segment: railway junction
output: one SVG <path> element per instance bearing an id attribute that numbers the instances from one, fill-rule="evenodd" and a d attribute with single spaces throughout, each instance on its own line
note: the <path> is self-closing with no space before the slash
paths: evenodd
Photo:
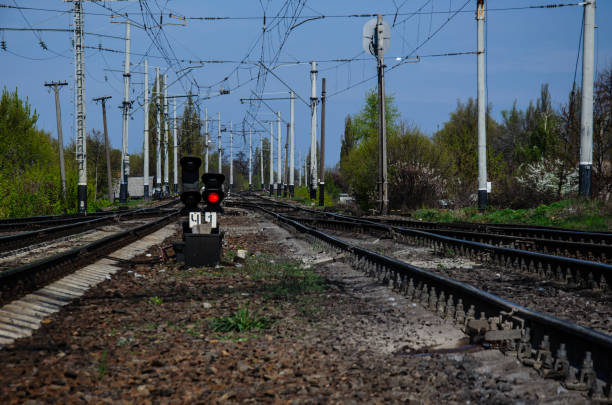
<path id="1" fill-rule="evenodd" d="M 185 231 L 183 202 L 164 200 L 153 207 L 102 213 L 90 216 L 55 216 L 2 221 L 1 259 L 0 358 L 3 366 L 1 403 L 563 403 L 611 403 L 612 317 L 609 263 L 612 235 L 603 233 L 578 233 L 546 228 L 413 222 L 395 217 L 358 217 L 312 209 L 251 192 L 227 197 L 217 218 L 224 245 L 217 266 L 189 266 L 177 260 L 176 243 Z"/>

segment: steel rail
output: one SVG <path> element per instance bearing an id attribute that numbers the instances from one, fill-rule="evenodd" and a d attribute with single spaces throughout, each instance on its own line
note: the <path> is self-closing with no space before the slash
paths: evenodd
<path id="1" fill-rule="evenodd" d="M 550 279 L 584 288 L 591 288 L 595 290 L 606 290 L 612 287 L 612 266 L 603 263 L 536 252 L 499 246 L 473 241 L 464 240 L 435 233 L 408 228 L 382 224 L 366 219 L 299 207 L 299 210 L 316 215 L 323 216 L 365 224 L 382 229 L 386 228 L 390 231 L 412 243 L 428 246 L 444 252 L 443 248 L 450 249 L 453 254 L 459 254 L 472 257 L 480 255 L 498 265 L 512 266 L 521 270 L 539 274 Z M 275 201 L 273 205 L 285 207 L 286 210 L 297 206 Z M 257 197 L 266 201 L 270 201 L 259 196 Z"/>
<path id="2" fill-rule="evenodd" d="M 175 199 L 158 206 L 133 209 L 117 209 L 106 211 L 102 211 L 85 214 L 60 214 L 44 216 L 21 217 L 0 219 L 0 231 L 34 225 L 58 225 L 62 223 L 67 222 L 94 217 L 119 215 L 122 214 L 141 210 L 154 209 L 161 209 L 170 207 L 178 203 L 181 200 Z"/>
<path id="3" fill-rule="evenodd" d="M 598 244 L 612 245 L 612 233 L 606 232 L 583 231 L 541 226 L 531 226 L 515 224 L 485 224 L 457 222 L 438 222 L 375 218 L 367 218 L 373 222 L 379 222 L 402 227 L 415 228 L 433 230 L 457 230 L 457 229 L 488 233 L 503 234 L 509 236 L 572 241 L 577 242 L 588 242 Z"/>
<path id="4" fill-rule="evenodd" d="M 496 234 L 440 229 L 430 233 L 446 236 L 467 241 L 478 242 L 499 247 L 505 247 L 513 249 L 538 252 L 550 255 L 568 257 L 572 254 L 574 258 L 595 262 L 605 263 L 612 258 L 612 246 L 608 245 L 587 243 L 571 242 L 547 239 L 541 239 L 501 235 Z M 398 230 L 401 234 L 405 228 L 375 222 L 369 224 L 358 220 L 311 218 L 293 218 L 297 220 L 313 223 L 320 223 L 328 227 L 337 225 L 339 229 L 343 227 L 350 228 L 358 228 L 362 233 L 366 227 L 377 230 Z M 590 256 L 601 260 L 591 259 Z M 362 224 L 361 228 L 356 224 Z"/>
<path id="5" fill-rule="evenodd" d="M 97 257 L 111 252 L 136 240 L 142 236 L 160 228 L 179 215 L 179 211 L 175 210 L 155 220 L 117 233 L 61 253 L 18 267 L 6 270 L 0 273 L 0 303 L 4 303 L 35 290 L 43 284 L 51 282 L 72 272 L 78 268 L 95 261 Z"/>
<path id="6" fill-rule="evenodd" d="M 82 220 L 78 222 L 73 222 L 63 225 L 10 235 L 0 236 L 0 253 L 3 253 L 25 247 L 32 244 L 36 244 L 85 231 L 97 226 L 118 221 L 125 218 L 144 217 L 161 214 L 163 210 L 159 208 L 146 208 L 142 209 L 126 211 L 112 215 L 108 215 L 92 219 Z"/>
<path id="7" fill-rule="evenodd" d="M 554 364 L 565 359 L 562 348 L 566 351 L 566 359 L 572 367 L 562 377 L 569 388 L 592 390 L 596 397 L 604 396 L 601 385 L 592 380 L 596 376 L 610 386 L 612 367 L 612 337 L 599 332 L 528 309 L 465 283 L 459 282 L 352 244 L 308 226 L 255 204 L 249 205 L 273 217 L 280 222 L 291 226 L 301 233 L 319 239 L 333 249 L 346 252 L 350 255 L 350 261 L 354 266 L 405 293 L 420 300 L 426 307 L 446 316 L 450 313 L 454 315 L 451 320 L 457 321 L 464 326 L 471 320 L 476 320 L 474 314 L 480 313 L 480 319 L 487 325 L 502 319 L 511 322 L 513 328 L 521 327 L 521 343 L 516 349 L 521 362 L 543 365 L 540 353 L 557 353 Z M 463 307 L 471 306 L 466 316 Z M 453 296 L 459 300 L 455 307 Z M 445 303 L 445 297 L 450 297 Z"/>

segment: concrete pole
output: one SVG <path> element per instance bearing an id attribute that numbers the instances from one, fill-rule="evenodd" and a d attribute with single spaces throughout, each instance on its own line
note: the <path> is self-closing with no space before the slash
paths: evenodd
<path id="1" fill-rule="evenodd" d="M 377 15 L 377 27 L 376 31 L 377 39 L 377 57 L 378 85 L 379 141 L 379 155 L 378 159 L 379 165 L 379 213 L 382 215 L 388 215 L 389 211 L 388 202 L 387 164 L 387 148 L 385 90 L 384 79 L 384 66 L 383 31 L 383 23 L 382 14 Z"/>
<path id="2" fill-rule="evenodd" d="M 301 152 L 298 152 L 298 164 L 299 162 L 298 171 L 298 184 L 300 188 L 302 185 L 302 176 L 301 157 Z"/>
<path id="3" fill-rule="evenodd" d="M 273 196 L 275 186 L 273 172 L 274 161 L 273 156 L 273 149 L 274 144 L 273 133 L 273 122 L 271 121 L 269 122 L 270 126 L 270 143 L 269 158 L 270 162 L 269 175 L 269 188 L 270 196 Z"/>
<path id="4" fill-rule="evenodd" d="M 75 56 L 75 89 L 76 93 L 75 97 L 76 143 L 76 156 L 78 168 L 78 212 L 86 214 L 87 210 L 87 165 L 86 142 L 86 116 L 85 93 L 85 73 L 83 49 L 84 23 L 83 18 L 82 1 L 78 0 L 74 2 L 74 13 L 75 28 L 74 32 Z"/>
<path id="5" fill-rule="evenodd" d="M 130 24 L 129 20 L 125 22 L 126 28 L 124 71 L 123 77 L 124 79 L 124 92 L 122 122 L 122 148 L 121 171 L 120 193 L 119 197 L 120 203 L 126 203 L 128 198 L 128 186 L 129 164 L 128 142 L 129 130 L 129 115 L 130 103 L 129 99 L 130 77 Z"/>
<path id="6" fill-rule="evenodd" d="M 207 106 L 205 109 L 205 141 L 204 145 L 205 149 L 205 163 L 204 172 L 208 174 L 209 168 L 209 142 L 208 121 L 208 117 Z"/>
<path id="7" fill-rule="evenodd" d="M 585 3 L 584 16 L 583 54 L 582 77 L 581 129 L 580 146 L 579 179 L 579 192 L 580 196 L 590 198 L 591 194 L 592 159 L 593 151 L 593 98 L 594 64 L 594 38 L 595 16 L 595 0 L 590 0 Z"/>
<path id="8" fill-rule="evenodd" d="M 291 124 L 287 122 L 286 126 L 286 130 L 287 130 L 286 134 L 285 145 L 285 157 L 283 163 L 283 181 L 282 179 L 283 187 L 283 197 L 287 197 L 288 189 L 288 175 L 287 171 L 288 167 L 288 146 L 290 135 Z"/>
<path id="9" fill-rule="evenodd" d="M 485 0 L 478 0 L 477 9 L 477 36 L 478 86 L 478 206 L 479 210 L 484 210 L 487 205 L 487 172 L 486 149 L 486 106 L 485 83 L 485 53 L 484 34 L 485 12 Z"/>
<path id="10" fill-rule="evenodd" d="M 319 193 L 319 206 L 324 206 L 324 199 L 325 194 L 324 190 L 325 186 L 325 127 L 325 110 L 326 88 L 326 78 L 322 78 L 322 86 L 321 109 L 321 146 L 320 169 L 320 180 L 319 184 L 320 188 Z"/>
<path id="11" fill-rule="evenodd" d="M 107 121 L 106 116 L 106 108 L 105 103 L 106 99 L 112 98 L 111 96 L 107 96 L 99 98 L 93 100 L 95 101 L 99 100 L 102 102 L 103 122 L 104 129 L 105 147 L 106 162 L 107 174 L 107 182 L 109 201 L 114 202 L 114 195 L 112 187 L 111 165 L 110 158 L 110 145 L 108 137 Z"/>
<path id="12" fill-rule="evenodd" d="M 149 200 L 149 158 L 149 103 L 148 80 L 148 61 L 146 58 L 144 61 L 144 137 L 143 156 L 144 160 L 143 175 L 144 176 L 143 183 L 143 195 L 145 200 Z"/>
<path id="13" fill-rule="evenodd" d="M 170 195 L 169 180 L 169 152 L 168 148 L 169 144 L 169 120 L 168 91 L 168 87 L 167 74 L 164 74 L 164 139 L 164 180 L 163 189 L 164 195 Z"/>
<path id="14" fill-rule="evenodd" d="M 281 129 L 281 115 L 280 111 L 277 111 L 277 190 L 277 196 L 279 197 L 281 196 L 282 182 L 282 174 L 281 170 L 282 166 L 282 157 L 281 140 L 282 136 Z"/>
<path id="15" fill-rule="evenodd" d="M 177 129 L 176 104 L 176 98 L 173 98 L 173 178 L 174 182 L 173 187 L 173 192 L 178 194 L 178 152 Z"/>
<path id="16" fill-rule="evenodd" d="M 155 193 L 157 198 L 161 198 L 162 187 L 161 189 L 162 179 L 161 152 L 161 110 L 162 106 L 160 86 L 160 78 L 159 67 L 156 67 L 156 122 L 157 120 L 156 129 L 157 134 L 156 145 L 156 188 Z"/>
<path id="17" fill-rule="evenodd" d="M 290 91 L 290 123 L 291 127 L 290 132 L 290 148 L 289 163 L 290 167 L 289 180 L 289 192 L 291 197 L 295 196 L 294 195 L 294 130 L 295 126 L 294 117 L 294 107 L 295 95 L 293 91 Z"/>
<path id="18" fill-rule="evenodd" d="M 316 83 L 317 65 L 315 60 L 311 64 L 311 135 L 310 168 L 310 199 L 313 200 L 316 198 L 317 184 L 316 143 L 317 121 L 317 108 Z"/>
<path id="19" fill-rule="evenodd" d="M 260 138 L 260 144 L 261 142 L 260 151 L 260 170 L 261 190 L 263 191 L 265 190 L 264 185 L 264 160 L 263 155 L 264 157 L 263 150 L 263 145 L 264 147 L 263 139 L 263 135 L 261 135 Z"/>
<path id="20" fill-rule="evenodd" d="M 231 120 L 230 123 L 230 170 L 229 189 L 230 193 L 233 192 L 233 125 Z"/>
<path id="21" fill-rule="evenodd" d="M 253 190 L 252 189 L 252 131 L 253 130 L 249 129 L 249 191 Z"/>
<path id="22" fill-rule="evenodd" d="M 218 144 L 217 142 L 218 148 L 218 173 L 222 174 L 222 155 L 221 134 L 221 125 L 220 112 L 218 112 Z"/>
<path id="23" fill-rule="evenodd" d="M 61 113 L 59 94 L 60 86 L 68 85 L 68 82 L 53 82 L 44 84 L 48 87 L 53 87 L 55 99 L 56 113 L 56 119 L 58 136 L 60 167 L 60 177 L 61 181 L 62 193 L 64 200 L 66 197 L 66 186 L 65 165 L 64 160 L 63 139 Z"/>

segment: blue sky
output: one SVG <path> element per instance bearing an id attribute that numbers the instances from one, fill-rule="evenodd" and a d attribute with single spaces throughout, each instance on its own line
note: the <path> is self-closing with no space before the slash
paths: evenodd
<path id="1" fill-rule="evenodd" d="M 155 65 L 167 72 L 171 83 L 190 66 L 189 73 L 170 87 L 169 94 L 183 94 L 190 90 L 215 97 L 200 102 L 215 118 L 219 111 L 224 125 L 231 120 L 237 129 L 241 124 L 249 106 L 240 102 L 240 98 L 252 97 L 258 71 L 256 64 L 236 64 L 241 60 L 256 62 L 262 59 L 272 67 L 272 57 L 288 30 L 274 73 L 306 100 L 310 95 L 310 63 L 296 63 L 320 60 L 317 92 L 320 96 L 320 78 L 327 77 L 326 166 L 333 166 L 339 159 L 340 141 L 346 115 L 357 113 L 362 108 L 367 90 L 375 88 L 376 80 L 361 81 L 375 75 L 376 64 L 373 56 L 363 52 L 361 43 L 362 27 L 369 18 L 346 16 L 354 14 L 383 13 L 391 25 L 397 12 L 396 24 L 391 30 L 391 46 L 385 56 L 388 68 L 395 65 L 397 56 L 423 55 L 419 63 L 407 63 L 388 72 L 386 78 L 387 94 L 393 94 L 403 120 L 430 135 L 447 120 L 459 100 L 464 101 L 476 95 L 476 55 L 425 57 L 434 54 L 475 51 L 476 44 L 475 0 L 445 0 L 325 1 L 236 0 L 226 1 L 149 0 L 147 4 L 158 20 L 161 10 L 164 24 L 181 22 L 168 14 L 190 17 L 235 17 L 221 20 L 187 20 L 186 25 L 164 25 L 162 34 L 157 27 L 148 31 L 132 26 L 132 53 L 148 55 L 151 84 Z M 487 0 L 488 99 L 496 118 L 515 101 L 522 108 L 538 96 L 541 84 L 549 83 L 555 107 L 565 102 L 573 81 L 582 17 L 582 6 L 539 9 L 495 10 L 540 5 L 579 2 L 568 0 Z M 65 144 L 74 137 L 74 112 L 73 95 L 74 69 L 70 32 L 0 31 L 0 40 L 6 41 L 7 51 L 0 50 L 0 84 L 27 97 L 40 116 L 39 127 L 56 136 L 55 106 L 53 96 L 44 85 L 44 81 L 65 80 L 71 84 L 61 89 L 62 118 Z M 116 149 L 121 143 L 121 113 L 119 108 L 123 95 L 122 74 L 107 69 L 123 70 L 123 53 L 85 49 L 87 130 L 102 129 L 101 108 L 91 98 L 112 95 L 107 110 L 111 143 Z M 58 0 L 0 0 L 2 5 L 49 9 L 57 11 L 0 8 L 0 27 L 69 28 L 72 21 L 71 3 Z M 111 10 L 128 14 L 128 18 L 142 25 L 143 18 L 139 1 L 85 3 L 85 32 L 124 37 L 125 25 L 111 23 Z M 599 0 L 596 15 L 596 62 L 599 70 L 612 66 L 612 0 Z M 130 124 L 129 151 L 140 152 L 143 138 L 142 74 L 132 74 L 131 97 L 135 102 Z M 310 114 L 307 106 L 296 99 L 296 151 L 306 154 L 310 140 Z M 85 45 L 123 51 L 123 40 L 85 35 Z M 275 76 L 268 75 L 262 89 L 265 97 L 285 97 L 287 89 Z M 280 110 L 284 120 L 289 120 L 289 101 L 271 99 L 268 103 L 273 110 Z M 256 117 L 268 128 L 267 120 L 274 118 L 268 108 L 261 104 Z M 142 72 L 142 55 L 132 55 L 132 71 Z M 268 28 L 263 47 L 261 39 L 264 9 Z M 247 150 L 249 143 L 236 136 L 235 148 Z M 296 20 L 274 18 L 279 13 L 289 16 L 299 12 Z M 232 89 L 229 95 L 218 96 L 221 87 Z M 170 58 L 184 60 L 171 62 L 161 56 L 160 49 Z M 296 26 L 298 22 L 317 16 L 325 16 Z M 196 60 L 229 62 L 195 64 Z M 229 140 L 225 132 L 223 143 L 227 146 Z M 159 47 L 151 42 L 160 38 Z M 42 50 L 41 39 L 49 50 Z M 581 60 L 577 77 L 580 82 Z M 352 62 L 337 62 L 352 58 Z M 182 112 L 181 100 L 177 109 Z"/>

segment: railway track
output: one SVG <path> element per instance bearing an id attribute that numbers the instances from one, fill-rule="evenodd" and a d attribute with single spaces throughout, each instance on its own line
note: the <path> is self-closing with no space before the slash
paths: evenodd
<path id="1" fill-rule="evenodd" d="M 12 234 L 16 230 L 20 232 L 71 224 L 99 218 L 112 217 L 150 210 L 152 211 L 162 209 L 169 208 L 177 204 L 179 201 L 176 199 L 168 201 L 164 201 L 156 204 L 152 207 L 133 209 L 120 209 L 83 214 L 69 214 L 42 216 L 15 218 L 0 219 L 0 233 Z"/>
<path id="2" fill-rule="evenodd" d="M 612 403 L 611 377 L 612 373 L 612 337 L 608 335 L 541 313 L 486 292 L 471 285 L 406 263 L 399 260 L 362 247 L 317 229 L 322 224 L 320 219 L 299 220 L 285 214 L 298 212 L 295 207 L 284 204 L 242 200 L 244 206 L 259 210 L 332 250 L 354 266 L 448 320 L 453 322 L 471 336 L 473 341 L 501 348 L 506 352 L 514 354 L 521 363 L 535 367 L 544 377 L 562 380 L 568 389 L 589 391 L 592 398 L 601 403 Z M 585 274 L 586 280 L 593 267 L 609 270 L 606 265 L 575 259 L 558 257 L 551 259 L 545 254 L 492 246 L 411 229 L 404 229 L 412 243 L 440 249 L 447 243 L 452 249 L 472 255 L 488 255 L 495 263 L 520 267 L 523 262 L 527 267 L 542 268 L 541 263 L 547 260 L 558 260 L 569 268 L 578 267 L 578 274 Z M 353 221 L 356 226 L 373 228 L 377 226 L 381 233 L 394 229 L 388 225 Z M 549 266 L 543 266 L 544 276 Z M 594 266 L 587 270 L 579 266 Z"/>
<path id="3" fill-rule="evenodd" d="M 115 213 L 108 215 L 93 217 L 70 218 L 67 223 L 35 230 L 2 236 L 0 236 L 0 256 L 5 255 L 11 251 L 22 248 L 28 247 L 59 238 L 84 232 L 101 226 L 135 218 L 143 218 L 160 215 L 163 212 L 163 208 L 148 208 Z"/>
<path id="4" fill-rule="evenodd" d="M 73 272 L 84 265 L 92 263 L 96 259 L 130 243 L 164 226 L 179 216 L 179 210 L 166 211 L 160 210 L 157 218 L 119 231 L 77 247 L 71 248 L 60 253 L 22 265 L 10 268 L 0 272 L 0 304 L 5 304 L 15 299 L 31 292 L 53 281 Z"/>

